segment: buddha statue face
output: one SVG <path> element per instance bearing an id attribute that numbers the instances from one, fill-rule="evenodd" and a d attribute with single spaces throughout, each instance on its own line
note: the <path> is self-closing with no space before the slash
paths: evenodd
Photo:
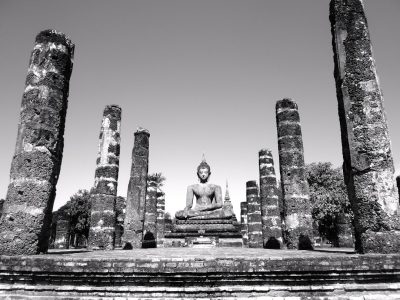
<path id="1" fill-rule="evenodd" d="M 208 181 L 210 174 L 211 176 L 210 166 L 204 161 L 202 161 L 198 167 L 197 170 L 197 175 L 200 181 L 200 182 L 204 183 Z"/>

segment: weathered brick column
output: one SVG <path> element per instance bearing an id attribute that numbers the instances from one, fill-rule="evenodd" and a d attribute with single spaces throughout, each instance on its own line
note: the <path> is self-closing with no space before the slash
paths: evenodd
<path id="1" fill-rule="evenodd" d="M 157 230 L 156 226 L 157 222 L 157 184 L 154 180 L 150 179 L 148 182 L 146 197 L 145 210 L 144 224 L 143 229 L 143 241 L 142 248 L 155 248 L 157 239 Z"/>
<path id="2" fill-rule="evenodd" d="M 110 250 L 114 249 L 115 243 L 115 232 L 116 220 L 115 203 L 117 192 L 119 166 L 120 144 L 121 108 L 116 105 L 107 105 L 104 110 L 99 138 L 99 144 L 97 160 L 97 167 L 95 173 L 95 181 L 91 196 L 91 217 L 88 244 L 88 248 L 94 250 L 104 249 L 105 250 Z"/>
<path id="3" fill-rule="evenodd" d="M 56 234 L 54 244 L 54 248 L 57 249 L 68 249 L 69 247 L 70 231 L 70 222 L 69 217 L 63 214 L 58 214 L 57 217 Z"/>
<path id="4" fill-rule="evenodd" d="M 276 115 L 278 135 L 278 142 L 281 182 L 285 206 L 284 227 L 286 243 L 289 249 L 312 249 L 313 245 L 313 231 L 311 210 L 312 209 L 309 197 L 309 187 L 306 178 L 306 173 L 304 161 L 302 136 L 297 103 L 290 99 L 283 99 L 276 102 Z"/>
<path id="5" fill-rule="evenodd" d="M 47 251 L 52 217 L 52 211 L 62 158 L 64 140 L 63 139 L 68 98 L 70 76 L 72 72 L 74 45 L 64 34 L 51 30 L 46 30 L 39 33 L 36 37 L 34 49 L 31 54 L 25 89 L 22 100 L 15 153 L 11 165 L 10 182 L 3 208 L 3 212 L 0 222 L 0 253 L 9 255 L 34 254 Z"/>
<path id="6" fill-rule="evenodd" d="M 243 242 L 243 244 L 246 248 L 248 245 L 248 229 L 247 210 L 247 202 L 242 202 L 240 203 L 241 215 L 241 231 Z"/>
<path id="7" fill-rule="evenodd" d="M 157 218 L 156 227 L 157 231 L 156 235 L 157 241 L 157 247 L 163 247 L 164 241 L 165 221 L 165 196 L 164 192 L 159 189 L 157 191 Z"/>
<path id="8" fill-rule="evenodd" d="M 335 67 L 335 75 L 344 162 L 344 174 L 350 200 L 354 214 L 356 250 L 361 253 L 373 252 L 390 253 L 397 253 L 400 249 L 399 214 L 399 198 L 394 175 L 394 168 L 387 122 L 383 105 L 383 98 L 379 83 L 372 51 L 368 27 L 362 0 L 352 0 L 342 1 L 336 0 L 330 2 L 330 16 Z"/>
<path id="9" fill-rule="evenodd" d="M 248 181 L 246 184 L 246 190 L 247 210 L 248 232 L 248 246 L 251 248 L 263 248 L 262 229 L 261 210 L 260 199 L 258 195 L 258 187 L 256 181 Z"/>
<path id="10" fill-rule="evenodd" d="M 148 168 L 149 142 L 150 133 L 146 129 L 140 128 L 134 134 L 135 138 L 132 156 L 132 164 L 129 184 L 128 187 L 126 213 L 124 223 L 124 233 L 122 237 L 123 248 L 127 249 L 134 248 L 141 248 L 142 244 L 144 219 L 146 196 Z"/>
<path id="11" fill-rule="evenodd" d="M 277 184 L 272 153 L 270 149 L 263 149 L 259 151 L 259 162 L 260 190 L 261 208 L 263 240 L 264 248 L 275 249 L 281 248 L 282 240 L 282 227 L 278 200 L 278 196 L 276 192 L 277 188 Z"/>

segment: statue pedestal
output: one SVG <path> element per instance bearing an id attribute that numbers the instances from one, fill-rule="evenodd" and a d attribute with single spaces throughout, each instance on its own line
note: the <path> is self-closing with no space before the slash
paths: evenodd
<path id="1" fill-rule="evenodd" d="M 192 220 L 194 219 L 184 220 L 176 220 L 176 224 L 172 228 L 171 232 L 165 234 L 164 246 L 167 247 L 232 247 L 243 247 L 242 236 L 240 230 L 240 225 L 234 217 L 230 219 Z"/>

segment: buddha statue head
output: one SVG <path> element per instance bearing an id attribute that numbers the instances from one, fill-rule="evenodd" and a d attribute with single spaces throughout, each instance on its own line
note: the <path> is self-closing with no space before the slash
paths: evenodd
<path id="1" fill-rule="evenodd" d="M 207 182 L 211 173 L 210 167 L 206 161 L 204 155 L 202 161 L 197 168 L 197 175 L 201 183 L 203 183 Z"/>

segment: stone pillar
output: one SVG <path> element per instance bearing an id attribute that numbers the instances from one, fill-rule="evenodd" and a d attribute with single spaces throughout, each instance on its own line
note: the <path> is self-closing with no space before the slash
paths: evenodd
<path id="1" fill-rule="evenodd" d="M 337 218 L 338 236 L 338 246 L 341 247 L 346 247 L 350 248 L 354 247 L 353 230 L 353 226 L 352 226 L 350 218 L 343 213 L 339 213 Z"/>
<path id="2" fill-rule="evenodd" d="M 115 233 L 116 219 L 115 204 L 117 192 L 118 180 L 120 144 L 121 108 L 116 105 L 107 105 L 104 110 L 99 138 L 99 144 L 97 160 L 97 167 L 95 173 L 95 181 L 93 189 L 91 193 L 91 217 L 88 244 L 88 248 L 94 250 L 110 250 L 114 249 L 115 243 Z"/>
<path id="3" fill-rule="evenodd" d="M 295 249 L 304 250 L 313 248 L 313 222 L 311 213 L 312 209 L 309 196 L 309 187 L 306 178 L 306 171 L 304 161 L 302 136 L 297 103 L 290 99 L 284 99 L 276 102 L 276 115 L 278 135 L 278 142 L 280 169 L 283 198 L 285 205 L 284 227 L 287 246 L 290 249 Z"/>
<path id="4" fill-rule="evenodd" d="M 241 232 L 243 241 L 243 245 L 246 247 L 248 246 L 248 229 L 247 210 L 247 202 L 242 202 L 240 203 L 241 213 Z"/>
<path id="5" fill-rule="evenodd" d="M 143 231 L 143 241 L 142 248 L 156 248 L 157 232 L 156 224 L 157 220 L 157 183 L 153 179 L 149 179 L 147 188 L 145 208 L 145 213 Z"/>
<path id="6" fill-rule="evenodd" d="M 129 184 L 128 187 L 126 213 L 124 223 L 124 233 L 122 237 L 123 247 L 125 249 L 138 248 L 142 247 L 143 229 L 146 195 L 148 169 L 149 141 L 150 134 L 146 129 L 140 128 L 134 134 L 135 138 L 132 156 L 132 164 Z"/>
<path id="7" fill-rule="evenodd" d="M 246 184 L 246 190 L 247 210 L 248 232 L 248 246 L 251 248 L 263 248 L 262 229 L 261 210 L 260 199 L 258 195 L 258 187 L 256 181 L 248 181 Z"/>
<path id="8" fill-rule="evenodd" d="M 368 27 L 362 0 L 332 0 L 330 4 L 330 16 L 335 68 L 335 75 L 344 162 L 344 175 L 354 216 L 356 250 L 361 253 L 373 252 L 388 253 L 397 253 L 400 249 L 399 216 L 399 198 L 394 175 L 394 168 L 387 122 L 383 105 L 383 98 L 379 83 L 372 51 Z"/>
<path id="9" fill-rule="evenodd" d="M 61 164 L 64 140 L 63 139 L 68 98 L 70 76 L 72 72 L 74 45 L 64 34 L 51 30 L 46 30 L 41 32 L 36 36 L 35 45 L 31 55 L 24 93 L 22 100 L 15 153 L 11 165 L 10 182 L 3 208 L 3 213 L 0 222 L 0 253 L 6 255 L 26 255 L 47 252 L 52 216 L 52 211 Z"/>
<path id="10" fill-rule="evenodd" d="M 277 185 L 273 159 L 271 150 L 267 149 L 263 149 L 259 151 L 259 162 L 260 190 L 261 208 L 263 240 L 264 248 L 273 249 L 280 249 L 282 244 L 282 227 L 278 202 Z"/>
<path id="11" fill-rule="evenodd" d="M 165 194 L 159 188 L 157 191 L 157 220 L 156 225 L 157 233 L 156 238 L 157 236 L 157 247 L 163 247 L 164 240 L 165 220 Z"/>
<path id="12" fill-rule="evenodd" d="M 56 234 L 54 244 L 54 248 L 57 249 L 68 249 L 69 247 L 70 233 L 70 222 L 68 216 L 67 216 L 63 214 L 58 214 L 57 217 Z"/>

